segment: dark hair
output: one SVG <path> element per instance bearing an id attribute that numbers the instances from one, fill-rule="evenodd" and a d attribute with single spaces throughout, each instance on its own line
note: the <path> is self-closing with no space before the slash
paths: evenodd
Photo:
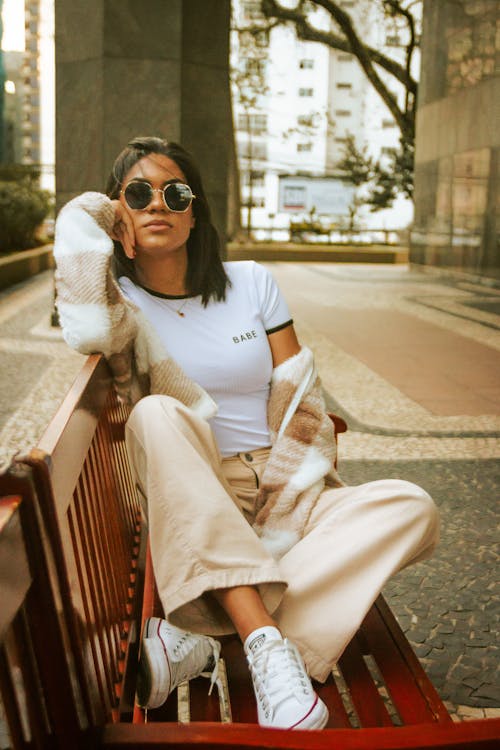
<path id="1" fill-rule="evenodd" d="M 196 221 L 187 241 L 187 251 L 188 259 L 186 277 L 186 290 L 189 295 L 201 295 L 202 303 L 206 306 L 212 297 L 217 301 L 225 299 L 226 289 L 230 283 L 222 263 L 220 238 L 212 222 L 210 211 L 199 171 L 191 154 L 178 144 L 158 137 L 135 137 L 118 156 L 114 164 L 106 186 L 106 194 L 112 199 L 118 199 L 124 179 L 128 172 L 139 160 L 152 153 L 164 155 L 173 160 L 182 171 L 195 196 L 192 206 Z M 115 259 L 118 274 L 127 276 L 137 283 L 133 262 L 126 256 L 120 243 L 115 241 Z"/>

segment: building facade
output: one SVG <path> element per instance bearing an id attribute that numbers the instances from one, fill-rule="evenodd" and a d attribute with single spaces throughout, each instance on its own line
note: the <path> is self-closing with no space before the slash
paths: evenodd
<path id="1" fill-rule="evenodd" d="M 40 128 L 40 72 L 39 68 L 40 50 L 39 42 L 40 38 L 40 0 L 25 0 L 25 49 L 23 69 L 22 110 L 22 163 L 40 165 L 41 161 Z"/>
<path id="2" fill-rule="evenodd" d="M 26 164 L 41 169 L 40 94 L 40 10 L 41 0 L 25 0 L 24 7 L 24 45 L 19 45 L 19 38 L 15 44 L 15 49 L 2 49 L 0 61 L 1 97 L 0 104 L 1 116 L 0 161 L 7 164 Z M 12 29 L 9 37 L 12 42 Z M 49 9 L 53 12 L 52 2 Z"/>
<path id="3" fill-rule="evenodd" d="M 232 40 L 233 98 L 237 148 L 241 175 L 242 223 L 244 227 L 252 226 L 256 237 L 268 236 L 271 228 L 275 239 L 286 238 L 285 230 L 295 219 L 313 215 L 331 226 L 346 227 L 352 222 L 355 210 L 357 226 L 369 228 L 405 228 L 412 219 L 412 201 L 398 199 L 393 208 L 372 214 L 363 204 L 362 194 L 355 200 L 357 193 L 338 169 L 348 136 L 352 136 L 360 149 L 366 148 L 371 157 L 383 160 L 399 145 L 399 130 L 386 107 L 367 79 L 355 57 L 332 49 L 323 44 L 298 40 L 292 28 L 277 26 L 252 44 L 250 37 L 233 31 Z M 380 14 L 379 6 L 367 0 L 345 0 L 340 3 L 350 15 L 363 40 L 394 57 L 402 59 L 402 49 L 405 41 Z M 252 24 L 264 26 L 258 1 L 233 0 L 233 28 L 241 30 Z M 317 27 L 329 31 L 331 22 L 326 13 L 319 11 L 313 19 Z M 316 193 L 319 178 L 332 199 L 314 202 L 310 196 Z M 252 108 L 245 107 L 245 83 L 255 94 Z M 402 85 L 390 84 L 400 100 L 405 93 Z M 245 77 L 244 71 L 258 68 L 259 75 Z M 289 200 L 284 194 L 292 195 L 296 178 L 295 199 Z"/>
<path id="4" fill-rule="evenodd" d="M 22 102 L 23 80 L 24 52 L 6 49 L 3 54 L 5 76 L 3 110 L 3 148 L 2 161 L 6 164 L 22 163 L 23 147 L 22 135 L 23 119 Z"/>
<path id="5" fill-rule="evenodd" d="M 500 253 L 498 244 L 499 208 L 498 204 L 500 123 L 500 9 L 497 0 L 443 0 L 439 3 L 428 2 L 424 6 L 422 60 L 422 73 L 417 120 L 415 189 L 415 221 L 411 239 L 410 260 L 415 263 L 459 270 L 483 276 L 500 278 Z"/>

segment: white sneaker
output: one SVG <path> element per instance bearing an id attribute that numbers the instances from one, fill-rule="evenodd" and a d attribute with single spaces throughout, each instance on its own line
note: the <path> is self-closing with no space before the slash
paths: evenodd
<path id="1" fill-rule="evenodd" d="M 220 643 L 209 637 L 190 633 L 180 629 L 160 618 L 152 617 L 145 621 L 141 648 L 137 686 L 137 704 L 144 708 L 157 708 L 165 702 L 169 694 L 181 683 L 201 675 L 211 677 L 210 694 L 217 677 L 218 663 L 220 652 Z"/>
<path id="2" fill-rule="evenodd" d="M 279 631 L 273 627 L 263 627 L 252 632 L 245 641 L 244 647 L 251 673 L 257 702 L 259 725 L 267 727 L 294 729 L 322 729 L 326 724 L 329 716 L 327 708 L 314 691 L 297 648 L 287 638 L 283 639 Z"/>

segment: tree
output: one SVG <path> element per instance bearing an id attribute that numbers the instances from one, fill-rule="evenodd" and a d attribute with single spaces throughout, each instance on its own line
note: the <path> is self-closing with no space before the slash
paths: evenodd
<path id="1" fill-rule="evenodd" d="M 245 158 L 249 189 L 246 201 L 247 212 L 246 223 L 246 233 L 249 238 L 252 230 L 253 187 L 258 172 L 255 168 L 256 159 L 254 135 L 263 133 L 262 127 L 258 123 L 258 116 L 262 111 L 260 104 L 260 97 L 267 92 L 265 73 L 265 67 L 267 59 L 267 48 L 268 38 L 266 29 L 235 29 L 238 34 L 239 57 L 238 64 L 231 68 L 231 79 L 237 102 L 243 111 L 243 119 L 244 127 L 239 129 L 244 130 L 247 136 Z"/>
<path id="2" fill-rule="evenodd" d="M 407 144 L 405 148 L 396 149 L 390 154 L 385 163 L 373 159 L 368 153 L 366 148 L 361 150 L 357 147 L 353 137 L 348 136 L 344 149 L 344 156 L 337 166 L 341 171 L 347 172 L 352 183 L 358 187 L 366 185 L 368 189 L 365 198 L 373 212 L 391 206 L 400 192 L 410 199 L 413 195 L 413 150 L 411 144 Z"/>
<path id="3" fill-rule="evenodd" d="M 346 152 L 346 160 L 354 159 L 358 169 L 364 164 L 364 171 L 373 183 L 372 204 L 375 210 L 388 206 L 400 190 L 410 198 L 412 194 L 412 184 L 417 83 L 411 73 L 413 56 L 419 41 L 419 25 L 415 7 L 420 4 L 420 0 L 375 0 L 387 21 L 406 36 L 402 62 L 370 46 L 363 40 L 350 15 L 342 7 L 342 3 L 329 0 L 297 0 L 294 6 L 273 0 L 261 0 L 261 9 L 271 28 L 279 24 L 286 24 L 293 27 L 299 39 L 323 44 L 333 49 L 350 53 L 355 57 L 372 85 L 385 103 L 400 131 L 400 147 L 385 167 L 380 163 L 375 164 L 351 143 Z M 328 14 L 331 20 L 331 30 L 319 29 L 314 23 L 314 12 L 321 8 Z M 404 103 L 399 103 L 386 78 L 396 81 L 404 87 Z"/>

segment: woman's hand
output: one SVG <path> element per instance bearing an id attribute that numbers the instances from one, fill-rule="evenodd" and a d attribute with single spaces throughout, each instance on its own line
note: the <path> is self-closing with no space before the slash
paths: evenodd
<path id="1" fill-rule="evenodd" d="M 125 253 L 128 258 L 132 259 L 136 256 L 135 247 L 135 232 L 133 222 L 131 217 L 125 206 L 117 199 L 111 201 L 115 212 L 115 219 L 112 230 L 110 234 L 111 238 L 118 241 L 122 244 Z"/>

